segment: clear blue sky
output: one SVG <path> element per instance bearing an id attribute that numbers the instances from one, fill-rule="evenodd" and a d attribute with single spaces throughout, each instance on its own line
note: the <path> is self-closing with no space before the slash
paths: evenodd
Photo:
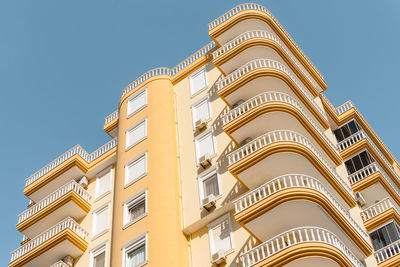
<path id="1" fill-rule="evenodd" d="M 90 153 L 110 139 L 102 130 L 104 117 L 116 109 L 121 91 L 126 85 L 151 68 L 162 66 L 172 67 L 210 41 L 207 24 L 236 5 L 244 2 L 222 0 L 178 1 L 123 0 L 115 1 L 93 0 L 78 1 L 33 0 L 2 0 L 0 4 L 0 67 L 1 155 L 1 189 L 2 217 L 0 225 L 2 239 L 0 243 L 0 266 L 7 266 L 10 251 L 19 246 L 21 236 L 15 229 L 18 214 L 26 208 L 27 200 L 22 194 L 25 178 L 29 176 L 76 144 L 81 145 Z M 396 156 L 400 156 L 399 130 L 399 102 L 400 22 L 400 2 L 396 0 L 371 1 L 363 0 L 285 0 L 256 1 L 271 10 L 324 75 L 328 85 L 327 95 L 336 107 L 350 98 L 354 102 Z"/>

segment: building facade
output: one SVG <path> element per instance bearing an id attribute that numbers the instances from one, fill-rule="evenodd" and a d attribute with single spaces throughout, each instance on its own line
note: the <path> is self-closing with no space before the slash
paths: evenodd
<path id="1" fill-rule="evenodd" d="M 271 13 L 265 8 L 256 4 L 243 4 L 232 9 L 209 24 L 209 35 L 213 41 L 172 69 L 160 68 L 146 72 L 123 90 L 117 110 L 105 119 L 104 129 L 112 140 L 90 154 L 77 145 L 27 179 L 23 194 L 30 199 L 28 207 L 18 217 L 17 229 L 24 235 L 21 246 L 12 252 L 9 266 L 97 267 L 172 266 L 181 267 L 230 266 L 291 266 L 400 266 L 400 164 L 350 101 L 336 109 L 322 93 L 328 88 L 322 75 Z"/>

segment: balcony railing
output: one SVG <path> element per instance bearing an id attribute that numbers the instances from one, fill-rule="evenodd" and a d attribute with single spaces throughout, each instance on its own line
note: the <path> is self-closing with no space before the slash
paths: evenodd
<path id="1" fill-rule="evenodd" d="M 67 264 L 60 260 L 60 261 L 57 262 L 51 265 L 50 267 L 71 267 L 71 266 Z"/>
<path id="2" fill-rule="evenodd" d="M 301 71 L 316 89 L 317 85 L 310 75 L 304 69 L 304 68 L 293 55 L 280 40 L 280 39 L 270 32 L 258 30 L 252 30 L 254 31 L 249 31 L 242 34 L 232 40 L 224 45 L 219 49 L 213 52 L 213 58 L 215 59 L 247 40 L 254 38 L 263 38 L 271 40 L 280 46 L 284 50 L 286 54 L 292 61 Z"/>
<path id="3" fill-rule="evenodd" d="M 117 138 L 115 138 L 110 141 L 95 151 L 90 154 L 86 152 L 83 148 L 78 145 L 75 146 L 71 149 L 44 167 L 33 175 L 26 179 L 25 187 L 31 184 L 64 162 L 75 155 L 79 155 L 85 160 L 89 163 L 103 154 L 107 152 L 117 145 Z"/>
<path id="4" fill-rule="evenodd" d="M 376 251 L 375 254 L 376 259 L 378 264 L 379 264 L 395 256 L 400 254 L 400 240 L 387 246 L 383 248 Z"/>
<path id="5" fill-rule="evenodd" d="M 279 142 L 291 142 L 298 143 L 306 147 L 311 150 L 332 174 L 346 190 L 353 197 L 353 193 L 349 186 L 345 183 L 337 173 L 326 161 L 323 157 L 313 146 L 306 138 L 299 134 L 295 132 L 287 130 L 276 130 L 278 131 L 273 131 L 258 137 L 249 143 L 239 148 L 227 155 L 229 166 L 241 160 L 251 154 L 271 144 Z"/>
<path id="6" fill-rule="evenodd" d="M 272 102 L 283 102 L 289 104 L 293 106 L 301 112 L 320 134 L 336 153 L 339 153 L 337 147 L 330 141 L 319 127 L 314 121 L 308 113 L 308 111 L 295 99 L 289 95 L 279 92 L 265 92 L 254 97 L 248 100 L 234 109 L 233 109 L 223 116 L 222 121 L 223 119 L 223 125 L 225 125 L 244 114 L 249 111 L 265 103 Z"/>
<path id="7" fill-rule="evenodd" d="M 105 123 L 104 123 L 105 125 L 117 118 L 118 118 L 119 114 L 118 110 L 116 110 L 105 118 Z"/>
<path id="8" fill-rule="evenodd" d="M 346 102 L 337 108 L 335 110 L 337 115 L 340 115 L 346 111 L 354 107 L 353 103 L 351 102 L 353 101 L 348 101 Z"/>
<path id="9" fill-rule="evenodd" d="M 75 222 L 72 218 L 68 217 L 54 226 L 37 236 L 33 238 L 27 243 L 17 249 L 11 253 L 11 261 L 13 261 L 33 250 L 46 242 L 58 234 L 67 229 L 69 229 L 76 234 L 81 238 L 87 242 L 88 236 L 88 232 L 82 228 L 79 224 Z"/>
<path id="10" fill-rule="evenodd" d="M 79 195 L 88 202 L 90 201 L 91 197 L 91 195 L 80 185 L 76 182 L 75 181 L 71 181 L 46 197 L 38 202 L 34 205 L 25 211 L 21 213 L 18 217 L 18 224 L 26 220 L 37 213 L 53 203 L 68 193 L 72 191 L 76 192 Z"/>
<path id="11" fill-rule="evenodd" d="M 325 112 L 317 105 L 308 91 L 302 85 L 291 71 L 279 62 L 274 60 L 268 59 L 256 59 L 251 61 L 240 67 L 236 70 L 222 79 L 217 83 L 217 89 L 220 90 L 226 87 L 248 73 L 254 70 L 261 68 L 270 68 L 279 70 L 283 72 L 290 77 L 290 78 L 297 86 L 306 97 L 325 119 L 327 119 Z"/>
<path id="12" fill-rule="evenodd" d="M 388 210 L 392 208 L 399 214 L 400 214 L 397 208 L 390 199 L 391 198 L 386 198 L 381 201 L 363 210 L 361 213 L 362 218 L 364 222 L 365 222 L 371 219 Z"/>
<path id="13" fill-rule="evenodd" d="M 245 253 L 240 256 L 243 267 L 250 267 L 286 249 L 299 244 L 306 243 L 318 243 L 327 244 L 336 248 L 345 255 L 348 260 L 356 267 L 365 267 L 351 252 L 339 238 L 329 231 L 318 227 L 300 227 L 285 232 L 267 241 Z"/>
<path id="14" fill-rule="evenodd" d="M 251 191 L 245 194 L 245 195 L 234 201 L 235 208 L 235 212 L 238 213 L 278 192 L 291 188 L 304 188 L 311 189 L 317 191 L 326 197 L 347 220 L 368 243 L 369 241 L 369 237 L 367 233 L 355 222 L 349 214 L 339 203 L 328 191 L 321 182 L 314 178 L 306 175 L 298 174 L 293 174 L 291 175 L 286 175 L 278 177 Z"/>
<path id="15" fill-rule="evenodd" d="M 322 79 L 324 77 L 323 76 L 311 61 L 297 44 L 291 37 L 289 34 L 269 10 L 262 6 L 257 4 L 249 3 L 247 4 L 242 4 L 235 7 L 219 17 L 209 24 L 209 30 L 213 29 L 236 14 L 246 10 L 257 10 L 262 12 L 268 15 L 276 24 L 285 35 L 298 50 L 307 61 Z"/>

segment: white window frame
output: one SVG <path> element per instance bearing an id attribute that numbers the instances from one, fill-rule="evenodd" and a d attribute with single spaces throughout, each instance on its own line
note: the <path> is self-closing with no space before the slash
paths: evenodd
<path id="1" fill-rule="evenodd" d="M 210 115 L 208 119 L 206 120 L 207 122 L 212 120 L 212 118 L 211 107 L 210 102 L 208 94 L 207 96 L 203 97 L 191 105 L 192 118 L 193 124 L 193 130 L 195 130 L 195 124 L 196 122 L 194 118 L 194 111 L 197 105 L 198 107 L 202 102 L 206 101 L 207 103 L 209 115 Z"/>
<path id="2" fill-rule="evenodd" d="M 195 137 L 194 141 L 195 145 L 195 149 L 196 163 L 198 167 L 200 165 L 198 151 L 198 140 L 204 138 L 206 135 L 211 134 L 213 142 L 214 150 L 214 154 L 210 154 L 210 156 L 211 158 L 217 155 L 217 150 L 215 138 L 213 129 L 211 128 L 207 130 L 199 135 Z"/>
<path id="3" fill-rule="evenodd" d="M 146 216 L 147 216 L 148 207 L 147 196 L 147 189 L 145 189 L 130 198 L 123 203 L 123 229 L 127 228 L 128 227 Z M 142 200 L 144 197 L 145 203 L 145 213 L 139 217 L 131 221 L 129 221 L 129 207 L 134 204 Z"/>
<path id="4" fill-rule="evenodd" d="M 107 254 L 108 246 L 108 241 L 106 240 L 95 247 L 91 249 L 89 255 L 90 253 L 89 265 L 90 267 L 94 267 L 94 258 L 104 252 L 105 254 L 105 266 L 108 266 L 107 261 L 108 252 Z"/>
<path id="5" fill-rule="evenodd" d="M 93 240 L 100 236 L 109 231 L 110 225 L 110 203 L 111 203 L 110 201 L 106 203 L 99 207 L 95 210 L 92 213 L 92 240 Z M 100 232 L 95 234 L 94 229 L 95 231 L 97 213 L 100 211 L 104 210 L 102 209 L 107 209 L 107 221 L 106 228 Z"/>
<path id="6" fill-rule="evenodd" d="M 94 201 L 96 201 L 111 193 L 111 191 L 113 180 L 113 175 L 112 166 L 108 166 L 97 174 L 96 175 L 95 193 L 95 196 Z M 104 192 L 100 194 L 98 192 L 99 188 L 98 177 L 101 176 L 105 175 L 108 172 L 110 172 L 110 185 L 109 189 Z"/>
<path id="7" fill-rule="evenodd" d="M 203 91 L 207 88 L 208 88 L 208 81 L 206 67 L 204 66 L 193 72 L 189 77 L 189 87 L 190 95 L 192 98 L 194 97 Z M 199 74 L 200 72 L 204 72 L 205 80 L 205 87 L 192 94 L 192 81 L 193 77 Z"/>
<path id="8" fill-rule="evenodd" d="M 137 92 L 133 95 L 127 100 L 127 119 L 131 117 L 146 107 L 147 107 L 147 88 L 145 88 Z M 145 104 L 142 106 L 138 108 L 130 113 L 128 113 L 129 106 L 130 102 L 131 101 L 136 98 L 140 97 L 143 94 L 145 94 Z"/>
<path id="9" fill-rule="evenodd" d="M 125 131 L 125 139 L 126 145 L 125 143 L 126 149 L 126 151 L 130 149 L 132 147 L 136 145 L 141 142 L 147 138 L 147 117 L 145 117 L 130 127 Z M 143 122 L 145 126 L 145 130 L 144 137 L 143 137 L 139 139 L 135 142 L 129 145 L 128 144 L 128 132 L 140 126 Z"/>
<path id="10" fill-rule="evenodd" d="M 144 265 L 147 264 L 148 258 L 148 243 L 147 232 L 146 232 L 135 238 L 130 241 L 122 246 L 122 267 L 124 267 L 126 266 L 126 262 L 127 254 L 138 247 L 144 243 L 145 245 L 145 261 L 141 264 L 134 267 L 139 267 Z"/>
<path id="11" fill-rule="evenodd" d="M 202 201 L 205 197 L 204 192 L 204 180 L 208 179 L 209 178 L 213 175 L 216 174 L 217 183 L 218 185 L 219 193 L 216 197 L 216 199 L 222 197 L 222 193 L 220 180 L 218 168 L 215 166 L 199 174 L 198 179 L 199 193 L 200 203 L 200 207 L 202 207 Z"/>
<path id="12" fill-rule="evenodd" d="M 124 168 L 125 168 L 124 187 L 125 188 L 126 188 L 132 184 L 139 180 L 148 174 L 148 164 L 147 151 L 144 152 L 138 155 L 134 158 L 125 164 Z M 142 158 L 143 156 L 145 159 L 145 171 L 143 174 L 129 182 L 127 181 L 128 173 L 128 166 Z"/>
<path id="13" fill-rule="evenodd" d="M 228 220 L 229 226 L 230 235 L 231 245 L 231 249 L 225 252 L 226 255 L 234 251 L 234 242 L 232 230 L 232 225 L 230 215 L 230 213 L 227 213 L 209 224 L 208 227 L 209 242 L 210 248 L 210 253 L 211 255 L 217 252 L 218 251 L 213 251 L 214 249 L 214 243 L 212 229 L 217 225 L 221 223 L 226 220 Z"/>

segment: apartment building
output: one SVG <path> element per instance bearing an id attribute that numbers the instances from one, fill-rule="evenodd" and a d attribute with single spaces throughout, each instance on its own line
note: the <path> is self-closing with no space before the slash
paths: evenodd
<path id="1" fill-rule="evenodd" d="M 23 234 L 21 246 L 11 253 L 10 266 L 95 267 L 180 266 L 184 267 L 227 266 L 288 266 L 293 267 L 308 266 L 400 266 L 400 164 L 350 100 L 336 109 L 323 94 L 327 87 L 322 75 L 277 20 L 266 8 L 256 4 L 241 4 L 209 23 L 210 43 L 173 68 L 157 68 L 143 74 L 123 90 L 116 111 L 106 117 L 104 127 L 111 140 L 90 154 L 77 145 L 26 179 L 24 193 L 30 204 L 18 217 L 17 229 Z"/>

